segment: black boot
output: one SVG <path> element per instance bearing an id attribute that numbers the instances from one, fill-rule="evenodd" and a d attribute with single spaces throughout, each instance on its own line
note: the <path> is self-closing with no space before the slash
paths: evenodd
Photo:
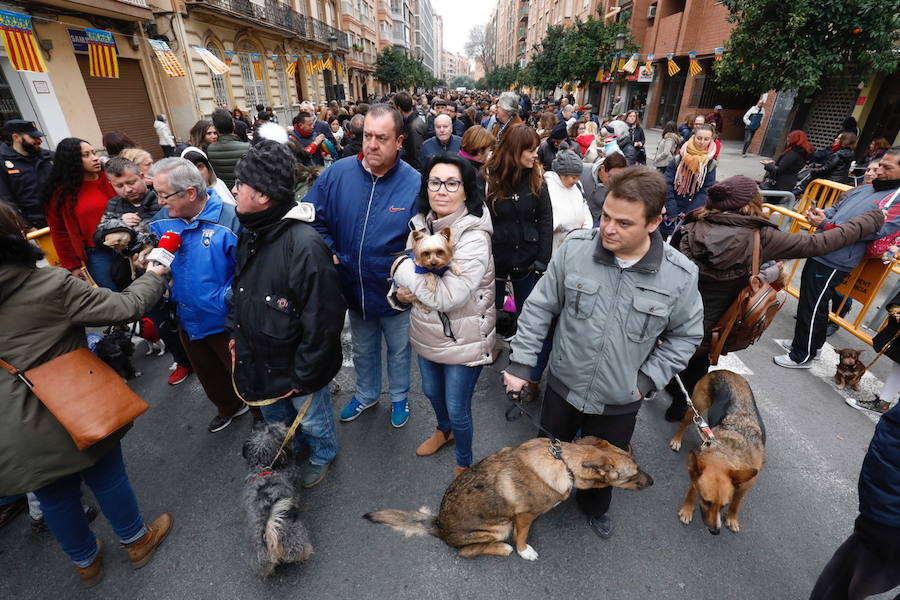
<path id="1" fill-rule="evenodd" d="M 680 422 L 684 416 L 687 409 L 687 404 L 684 395 L 677 382 L 674 379 L 666 385 L 666 390 L 672 398 L 672 401 L 665 413 L 665 419 L 670 422 Z"/>

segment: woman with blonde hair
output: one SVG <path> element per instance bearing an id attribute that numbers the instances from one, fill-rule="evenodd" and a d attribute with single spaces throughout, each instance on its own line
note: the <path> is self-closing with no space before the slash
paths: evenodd
<path id="1" fill-rule="evenodd" d="M 126 148 L 119 153 L 119 156 L 132 162 L 139 167 L 144 178 L 152 186 L 152 179 L 150 172 L 154 162 L 151 154 L 145 150 L 138 148 Z"/>

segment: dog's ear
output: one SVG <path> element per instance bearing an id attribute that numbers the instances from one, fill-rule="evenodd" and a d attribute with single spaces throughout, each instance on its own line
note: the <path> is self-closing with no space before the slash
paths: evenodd
<path id="1" fill-rule="evenodd" d="M 618 477 L 618 473 L 614 465 L 608 462 L 606 458 L 602 458 L 597 460 L 589 461 L 582 463 L 582 468 L 593 470 L 603 474 L 606 480 L 616 480 Z"/>
<path id="2" fill-rule="evenodd" d="M 449 244 L 450 242 L 452 233 L 450 228 L 448 227 L 444 227 L 439 231 L 439 235 L 440 235 L 445 238 L 445 239 Z"/>
<path id="3" fill-rule="evenodd" d="M 758 468 L 747 468 L 745 469 L 739 469 L 731 470 L 729 474 L 732 481 L 735 486 L 739 485 L 744 483 L 758 474 Z"/>
<path id="4" fill-rule="evenodd" d="M 422 238 L 426 237 L 425 234 L 419 231 L 415 230 L 412 234 L 413 241 L 417 242 L 421 240 Z"/>
<path id="5" fill-rule="evenodd" d="M 689 474 L 692 480 L 699 478 L 702 472 L 702 468 L 700 465 L 698 452 L 695 450 L 691 450 L 688 455 L 688 459 L 687 466 Z"/>

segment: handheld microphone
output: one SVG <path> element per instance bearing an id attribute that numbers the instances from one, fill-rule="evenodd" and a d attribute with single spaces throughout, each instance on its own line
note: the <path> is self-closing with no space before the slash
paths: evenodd
<path id="1" fill-rule="evenodd" d="M 182 239 L 180 235 L 174 232 L 166 232 L 160 239 L 157 246 L 151 250 L 147 256 L 147 260 L 169 268 L 181 243 Z"/>

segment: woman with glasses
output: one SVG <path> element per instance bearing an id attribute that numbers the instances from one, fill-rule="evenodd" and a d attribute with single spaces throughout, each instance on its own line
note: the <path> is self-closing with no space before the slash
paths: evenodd
<path id="1" fill-rule="evenodd" d="M 46 213 L 53 243 L 63 267 L 79 278 L 87 279 L 83 266 L 99 286 L 119 291 L 109 271 L 117 255 L 108 248 L 95 245 L 94 234 L 107 206 L 108 200 L 117 195 L 101 168 L 101 162 L 92 145 L 78 138 L 65 138 L 57 145 L 52 169 L 45 190 Z"/>
<path id="2" fill-rule="evenodd" d="M 441 154 L 432 158 L 424 172 L 418 202 L 418 213 L 411 220 L 412 231 L 407 246 L 411 251 L 415 246 L 414 239 L 422 235 L 450 235 L 428 245 L 437 253 L 452 248 L 453 269 L 427 269 L 416 264 L 410 255 L 399 258 L 392 268 L 394 285 L 389 293 L 389 300 L 398 310 L 406 307 L 400 303 L 412 303 L 409 329 L 410 341 L 418 356 L 423 392 L 431 401 L 437 420 L 436 431 L 416 449 L 417 456 L 428 456 L 455 439 L 457 476 L 473 463 L 472 447 L 473 433 L 471 402 L 475 386 L 483 366 L 492 362 L 495 320 L 494 297 L 494 264 L 491 251 L 491 217 L 484 205 L 482 192 L 476 187 L 474 170 L 469 162 L 458 155 Z"/>

